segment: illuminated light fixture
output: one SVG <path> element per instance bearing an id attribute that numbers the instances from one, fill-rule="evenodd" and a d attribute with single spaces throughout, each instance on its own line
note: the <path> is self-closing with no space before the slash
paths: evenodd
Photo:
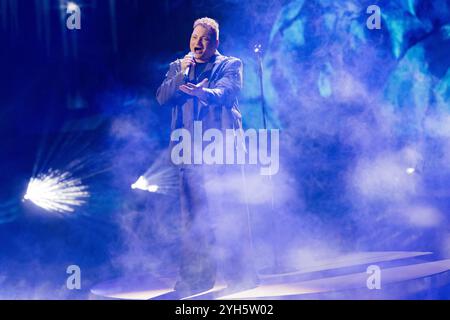
<path id="1" fill-rule="evenodd" d="M 79 7 L 76 3 L 72 2 L 68 2 L 67 5 L 67 10 L 71 12 L 76 11 L 80 8 Z"/>
<path id="2" fill-rule="evenodd" d="M 157 185 L 150 185 L 145 177 L 141 176 L 135 183 L 131 185 L 131 188 L 134 189 L 138 189 L 154 193 L 155 191 L 156 193 L 159 189 L 159 186 Z"/>
<path id="3" fill-rule="evenodd" d="M 40 174 L 36 177 L 30 179 L 24 199 L 32 202 L 36 205 L 50 212 L 71 213 L 75 211 L 75 208 L 80 206 L 86 203 L 86 199 L 90 196 L 87 186 L 83 185 L 81 180 L 73 177 L 70 172 L 62 172 L 58 170 L 54 170 L 50 169 L 46 174 Z"/>

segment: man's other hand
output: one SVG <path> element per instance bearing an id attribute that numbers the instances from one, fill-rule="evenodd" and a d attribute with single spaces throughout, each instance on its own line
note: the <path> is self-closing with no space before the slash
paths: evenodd
<path id="1" fill-rule="evenodd" d="M 197 84 L 187 83 L 183 85 L 182 85 L 178 88 L 183 92 L 189 95 L 197 97 L 203 100 L 205 100 L 206 94 L 205 96 L 205 91 L 204 89 L 208 81 L 208 79 L 204 79 L 204 80 Z"/>

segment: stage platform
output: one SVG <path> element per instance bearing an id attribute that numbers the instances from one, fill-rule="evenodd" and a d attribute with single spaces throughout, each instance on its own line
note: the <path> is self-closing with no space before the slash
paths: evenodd
<path id="1" fill-rule="evenodd" d="M 149 274 L 115 279 L 94 286 L 91 290 L 94 297 L 110 299 L 136 299 L 140 300 L 159 299 L 166 299 L 175 300 L 179 299 L 208 300 L 225 299 L 230 300 L 237 299 L 241 300 L 250 299 L 254 300 L 275 299 L 413 299 L 418 297 L 431 299 L 442 298 L 437 295 L 450 284 L 450 259 L 437 260 L 431 252 L 362 252 L 344 255 L 327 260 L 320 260 L 303 267 L 297 266 L 296 271 L 285 273 L 260 273 L 261 282 L 258 287 L 242 291 L 229 291 L 223 281 L 219 280 L 213 289 L 193 296 L 181 297 L 174 295 L 172 288 L 175 282 L 175 277 L 161 277 Z M 372 265 L 378 266 L 381 271 L 381 289 L 368 289 L 367 284 L 368 277 L 367 268 Z"/>

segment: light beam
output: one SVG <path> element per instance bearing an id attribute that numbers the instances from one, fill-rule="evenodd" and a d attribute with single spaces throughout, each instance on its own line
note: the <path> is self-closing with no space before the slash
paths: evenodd
<path id="1" fill-rule="evenodd" d="M 81 179 L 76 178 L 69 172 L 62 172 L 58 170 L 54 170 L 50 169 L 46 174 L 40 174 L 36 177 L 30 179 L 24 199 L 32 202 L 36 205 L 50 212 L 71 213 L 75 211 L 75 208 L 84 204 L 90 195 L 87 186 L 83 185 Z"/>

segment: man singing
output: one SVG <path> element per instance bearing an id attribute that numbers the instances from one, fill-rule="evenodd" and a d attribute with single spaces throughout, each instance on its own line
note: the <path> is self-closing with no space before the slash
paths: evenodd
<path id="1" fill-rule="evenodd" d="M 179 166 L 181 219 L 183 229 L 179 277 L 174 289 L 185 294 L 192 294 L 208 290 L 215 285 L 217 271 L 221 270 L 228 286 L 233 290 L 246 289 L 256 286 L 258 280 L 253 266 L 251 238 L 248 211 L 245 199 L 243 172 L 239 165 L 215 165 L 197 164 L 193 161 Z M 202 18 L 195 21 L 190 41 L 190 54 L 171 63 L 165 79 L 157 91 L 157 99 L 160 105 L 168 105 L 172 107 L 172 117 L 171 130 L 186 129 L 194 136 L 194 122 L 201 122 L 203 130 L 217 129 L 224 133 L 226 129 L 232 129 L 237 133 L 242 130 L 241 114 L 238 108 L 238 99 L 242 86 L 242 62 L 238 58 L 223 56 L 218 52 L 219 40 L 219 24 L 211 18 Z"/>

